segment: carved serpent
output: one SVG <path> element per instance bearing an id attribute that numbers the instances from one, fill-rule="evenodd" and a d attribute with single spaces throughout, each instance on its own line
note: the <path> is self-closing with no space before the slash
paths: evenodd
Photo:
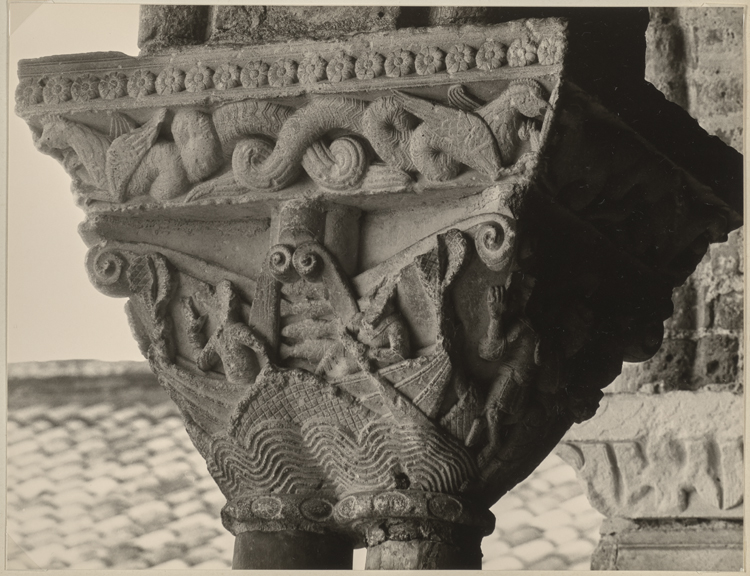
<path id="1" fill-rule="evenodd" d="M 389 165 L 403 172 L 417 171 L 430 181 L 442 181 L 457 177 L 461 163 L 465 164 L 496 180 L 502 172 L 502 161 L 498 144 L 490 127 L 480 115 L 433 103 L 401 93 L 369 103 L 357 99 L 342 97 L 319 99 L 292 114 L 289 108 L 267 103 L 238 103 L 218 109 L 214 119 L 225 156 L 233 144 L 232 165 L 235 182 L 245 188 L 269 191 L 279 190 L 293 183 L 300 176 L 300 167 L 304 167 L 313 180 L 328 188 L 341 189 L 355 187 L 364 177 L 369 161 L 366 150 L 354 135 L 360 135 L 367 139 L 376 153 Z M 345 132 L 328 147 L 320 139 L 334 132 Z M 241 113 L 221 112 L 231 107 L 245 107 Z M 257 135 L 277 138 L 275 146 Z M 237 134 L 244 134 L 249 137 L 236 141 Z M 227 129 L 233 137 L 222 136 Z"/>

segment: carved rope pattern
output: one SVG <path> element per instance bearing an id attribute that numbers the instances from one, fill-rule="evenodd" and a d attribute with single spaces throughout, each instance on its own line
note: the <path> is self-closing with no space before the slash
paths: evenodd
<path id="1" fill-rule="evenodd" d="M 398 47 L 387 54 L 370 51 L 351 56 L 340 51 L 333 54 L 313 54 L 301 59 L 281 58 L 275 61 L 218 62 L 209 66 L 201 63 L 185 70 L 171 65 L 161 70 L 138 69 L 128 75 L 119 70 L 101 74 L 101 78 L 88 73 L 25 78 L 21 79 L 15 94 L 17 106 L 25 108 L 43 104 L 54 105 L 98 99 L 137 99 L 157 95 L 169 95 L 185 91 L 196 92 L 262 88 L 267 86 L 282 87 L 300 83 L 304 84 L 348 82 L 382 77 L 395 78 L 414 75 L 452 75 L 468 71 L 485 72 L 505 66 L 551 65 L 562 63 L 567 41 L 562 35 L 542 39 L 538 44 L 528 39 L 516 39 L 509 45 L 490 39 L 480 45 L 454 44 L 447 46 L 422 46 L 413 52 Z M 314 75 L 308 69 L 312 59 L 318 63 Z"/>

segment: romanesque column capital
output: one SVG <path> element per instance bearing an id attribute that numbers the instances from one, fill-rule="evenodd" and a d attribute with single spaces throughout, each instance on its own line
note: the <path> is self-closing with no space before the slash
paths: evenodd
<path id="1" fill-rule="evenodd" d="M 685 281 L 711 243 L 724 239 L 742 220 L 706 178 L 681 165 L 566 76 L 571 62 L 569 28 L 563 19 L 529 19 L 501 24 L 380 32 L 344 40 L 300 41 L 251 47 L 185 47 L 173 53 L 132 58 L 112 53 L 45 58 L 21 63 L 16 112 L 28 122 L 39 150 L 61 161 L 73 180 L 73 192 L 88 216 L 80 231 L 90 249 L 86 264 L 92 283 L 106 295 L 128 298 L 127 312 L 142 352 L 184 415 L 187 430 L 228 501 L 222 520 L 234 534 L 297 531 L 330 535 L 381 550 L 371 567 L 389 567 L 391 542 L 429 542 L 453 560 L 493 529 L 487 508 L 537 466 L 573 423 L 591 418 L 624 360 L 646 360 L 659 349 L 674 287 Z M 458 567 L 478 567 L 475 555 Z"/>

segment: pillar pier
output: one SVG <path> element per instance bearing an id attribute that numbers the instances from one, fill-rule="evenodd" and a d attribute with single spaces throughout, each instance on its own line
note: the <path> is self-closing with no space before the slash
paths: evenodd
<path id="1" fill-rule="evenodd" d="M 87 214 L 80 232 L 89 249 L 86 265 L 92 283 L 107 296 L 126 298 L 133 334 L 152 369 L 183 413 L 187 432 L 225 496 L 222 524 L 237 537 L 234 568 L 348 568 L 354 547 L 368 547 L 368 569 L 481 568 L 480 540 L 494 529 L 489 507 L 535 468 L 575 422 L 589 420 L 624 361 L 645 361 L 659 349 L 673 289 L 689 276 L 709 246 L 740 225 L 741 177 L 723 168 L 741 164 L 734 152 L 709 140 L 695 122 L 666 101 L 654 99 L 642 80 L 624 82 L 634 99 L 618 100 L 596 79 L 638 76 L 626 65 L 632 52 L 615 50 L 622 60 L 602 61 L 570 16 L 398 31 L 395 9 L 341 9 L 319 34 L 275 44 L 263 39 L 280 11 L 234 11 L 234 7 L 212 12 L 206 43 L 169 50 L 155 45 L 136 58 L 107 52 L 22 62 L 16 112 L 27 121 L 39 150 L 61 162 L 73 179 L 73 194 Z M 664 118 L 693 136 L 684 142 L 710 149 L 722 171 L 705 165 L 695 174 L 690 151 L 662 145 L 650 118 Z M 644 27 L 630 38 L 633 54 L 641 50 Z M 464 15 L 445 13 L 447 21 L 464 21 Z M 371 34 L 358 31 L 372 19 Z"/>

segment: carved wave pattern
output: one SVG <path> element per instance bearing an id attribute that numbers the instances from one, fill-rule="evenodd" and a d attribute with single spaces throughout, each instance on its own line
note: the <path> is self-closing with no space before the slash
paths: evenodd
<path id="1" fill-rule="evenodd" d="M 409 487 L 433 492 L 458 493 L 466 483 L 478 476 L 477 468 L 472 458 L 459 443 L 435 429 L 396 423 L 390 419 L 382 419 L 370 424 L 356 437 L 340 427 L 314 422 L 304 425 L 302 430 L 305 440 L 313 456 L 324 468 L 328 477 L 332 479 L 339 493 L 344 494 L 377 489 L 403 488 L 404 474 L 408 479 Z"/>
<path id="2" fill-rule="evenodd" d="M 322 471 L 311 457 L 305 447 L 298 427 L 279 420 L 264 420 L 249 429 L 242 444 L 228 437 L 220 437 L 213 440 L 210 447 L 211 457 L 208 461 L 208 470 L 227 498 L 233 500 L 249 493 L 263 492 L 291 494 L 315 490 L 325 487 L 330 488 Z"/>

